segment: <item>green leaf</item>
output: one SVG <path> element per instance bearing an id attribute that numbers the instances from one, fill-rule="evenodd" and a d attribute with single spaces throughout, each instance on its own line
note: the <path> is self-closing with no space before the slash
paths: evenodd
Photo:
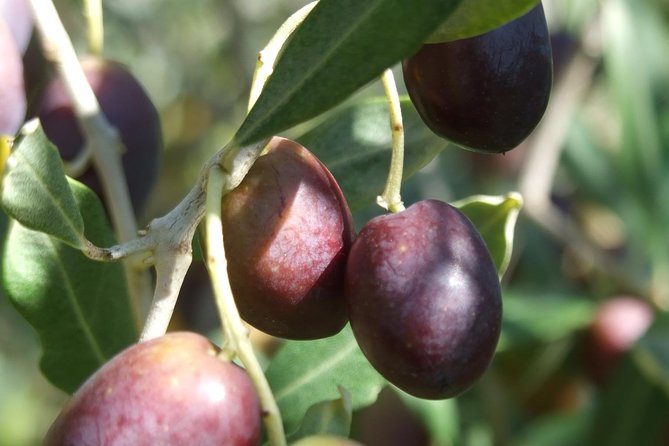
<path id="1" fill-rule="evenodd" d="M 522 205 L 522 197 L 517 193 L 513 192 L 503 196 L 487 196 L 479 195 L 466 198 L 451 204 L 461 210 L 476 226 L 484 240 L 491 254 L 498 271 L 498 275 L 502 277 L 508 267 L 512 253 L 515 224 Z"/>
<path id="2" fill-rule="evenodd" d="M 311 151 L 328 167 L 342 189 L 350 207 L 354 211 L 375 202 L 376 197 L 383 191 L 391 159 L 391 133 L 387 101 L 385 97 L 378 97 L 354 102 L 338 110 L 317 126 L 296 139 Z M 424 124 L 408 98 L 404 97 L 401 101 L 405 138 L 404 181 L 410 177 L 428 163 L 447 146 L 446 142 L 432 133 Z"/>
<path id="3" fill-rule="evenodd" d="M 590 432 L 588 444 L 605 444 L 609 446 L 619 446 L 633 444 L 665 444 L 667 437 L 667 421 L 669 413 L 669 315 L 665 312 L 657 312 L 653 324 L 617 366 L 603 393 L 594 408 L 594 417 Z"/>
<path id="4" fill-rule="evenodd" d="M 634 349 L 634 353 L 637 364 L 645 376 L 659 387 L 663 389 L 669 399 L 669 316 L 665 313 L 658 313 L 654 322 L 645 334 L 636 344 Z"/>
<path id="5" fill-rule="evenodd" d="M 524 14 L 537 4 L 539 0 L 463 0 L 457 8 L 438 28 L 426 41 L 433 43 L 456 40 L 475 36 L 492 30 Z"/>
<path id="6" fill-rule="evenodd" d="M 658 46 L 653 42 L 657 37 L 652 30 L 665 26 L 659 17 L 657 8 L 640 3 L 624 0 L 613 0 L 602 5 L 601 22 L 604 64 L 608 86 L 619 118 L 620 147 L 615 158 L 619 172 L 618 178 L 631 190 L 636 191 L 641 202 L 655 196 L 656 186 L 665 175 L 664 166 L 662 162 L 662 144 L 656 109 L 657 93 L 654 89 L 652 69 L 656 67 L 656 59 L 664 59 L 665 51 L 652 53 Z M 630 66 L 644 67 L 644 70 L 629 70 Z"/>
<path id="7" fill-rule="evenodd" d="M 339 398 L 338 387 L 344 387 L 351 395 L 351 406 L 353 410 L 370 404 L 375 400 L 385 381 L 372 367 L 362 353 L 353 335 L 351 328 L 347 325 L 338 335 L 329 338 L 313 341 L 290 341 L 285 344 L 266 370 L 266 375 L 282 414 L 287 433 L 294 431 L 309 407 L 318 402 Z"/>
<path id="8" fill-rule="evenodd" d="M 136 332 L 121 264 L 96 262 L 87 258 L 79 251 L 46 234 L 29 229 L 12 220 L 2 259 L 2 276 L 4 291 L 16 308 L 37 332 L 42 343 L 43 353 L 40 363 L 44 375 L 56 386 L 69 393 L 77 389 L 84 380 L 113 355 L 136 340 Z M 103 209 L 97 197 L 83 185 L 71 179 L 72 192 L 86 223 L 87 236 L 100 246 L 109 246 L 115 243 Z"/>
<path id="9" fill-rule="evenodd" d="M 595 305 L 591 300 L 532 292 L 520 294 L 505 290 L 504 297 L 504 314 L 501 337 L 496 351 L 501 352 L 522 344 L 537 343 L 545 344 L 565 338 L 588 325 L 591 321 L 595 310 Z"/>
<path id="10" fill-rule="evenodd" d="M 350 432 L 352 417 L 351 395 L 341 386 L 339 390 L 341 397 L 335 400 L 319 402 L 313 405 L 308 409 L 300 426 L 297 432 L 288 439 L 292 442 L 305 437 L 316 435 L 327 435 L 343 437 L 348 437 Z"/>
<path id="11" fill-rule="evenodd" d="M 642 445 L 657 445 L 666 443 L 667 427 L 667 420 L 669 416 L 669 400 L 665 391 L 659 387 L 643 373 L 637 359 L 633 354 L 624 357 L 616 369 L 604 392 L 597 400 L 589 433 L 584 444 L 615 446 Z"/>
<path id="12" fill-rule="evenodd" d="M 54 145 L 50 143 L 37 121 L 33 121 L 23 128 L 6 163 L 4 176 L 2 180 L 1 203 L 7 214 L 28 228 L 51 235 L 73 247 L 82 248 L 85 242 L 83 220 L 67 182 L 60 157 Z"/>
<path id="13" fill-rule="evenodd" d="M 394 387 L 392 388 L 399 394 L 403 401 L 412 411 L 418 415 L 428 430 L 433 444 L 440 445 L 451 445 L 456 444 L 459 434 L 459 413 L 456 398 L 441 400 L 427 400 L 414 397 Z"/>
<path id="14" fill-rule="evenodd" d="M 574 413 L 570 413 L 551 415 L 543 417 L 532 423 L 527 423 L 527 427 L 521 431 L 520 435 L 510 443 L 516 446 L 583 446 L 583 439 L 588 429 L 589 411 L 575 411 Z"/>
<path id="15" fill-rule="evenodd" d="M 316 116 L 342 101 L 358 89 L 379 76 L 384 70 L 414 52 L 442 21 L 446 19 L 461 0 L 321 0 L 293 34 L 284 47 L 272 74 L 259 98 L 234 137 L 234 141 L 240 145 L 250 144 L 273 135 Z"/>

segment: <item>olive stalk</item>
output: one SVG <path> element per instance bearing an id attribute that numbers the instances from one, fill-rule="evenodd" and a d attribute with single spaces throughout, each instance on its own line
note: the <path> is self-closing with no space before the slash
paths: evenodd
<path id="1" fill-rule="evenodd" d="M 87 26 L 87 37 L 88 49 L 91 54 L 98 55 L 102 55 L 104 44 L 104 26 L 102 4 L 102 0 L 84 0 L 85 15 Z"/>
<path id="2" fill-rule="evenodd" d="M 108 199 L 111 217 L 117 236 L 122 243 L 136 238 L 137 232 L 136 220 L 131 204 L 120 156 L 122 144 L 117 130 L 110 124 L 101 111 L 100 106 L 80 64 L 72 43 L 51 0 L 30 0 L 36 27 L 40 33 L 46 57 L 54 63 L 63 81 L 72 100 L 75 112 L 102 183 L 104 192 Z M 132 258 L 123 262 L 136 320 L 140 319 L 141 309 L 148 303 L 151 292 L 151 279 L 147 272 L 138 266 Z"/>
<path id="3" fill-rule="evenodd" d="M 209 172 L 207 192 L 205 225 L 206 229 L 206 243 L 207 251 L 206 260 L 225 337 L 224 355 L 237 354 L 253 381 L 259 396 L 263 411 L 263 417 L 271 446 L 286 446 L 286 440 L 280 413 L 272 392 L 261 367 L 254 353 L 247 328 L 242 321 L 235 303 L 228 277 L 223 236 L 223 230 L 221 218 L 221 201 L 225 187 L 226 180 L 221 169 L 217 166 L 213 166 Z"/>
<path id="4" fill-rule="evenodd" d="M 390 167 L 387 179 L 383 193 L 377 197 L 377 204 L 383 208 L 393 212 L 399 212 L 405 209 L 400 193 L 402 180 L 404 159 L 404 131 L 400 100 L 393 74 L 391 69 L 386 69 L 381 77 L 382 82 L 388 103 L 390 123 L 392 134 L 392 150 Z"/>

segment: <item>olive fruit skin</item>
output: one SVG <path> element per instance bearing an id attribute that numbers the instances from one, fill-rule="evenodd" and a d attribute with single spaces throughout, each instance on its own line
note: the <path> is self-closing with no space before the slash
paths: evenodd
<path id="1" fill-rule="evenodd" d="M 0 104 L 0 136 L 5 135 L 13 135 L 17 132 L 24 120 L 27 107 L 27 103 L 24 88 L 22 56 L 18 48 L 8 24 L 0 17 Z"/>
<path id="2" fill-rule="evenodd" d="M 273 336 L 292 339 L 315 339 L 331 336 L 340 331 L 347 322 L 346 307 L 343 288 L 346 258 L 353 238 L 353 226 L 349 208 L 337 183 L 325 166 L 303 146 L 286 138 L 273 137 L 264 153 L 254 164 L 240 185 L 222 199 L 222 222 L 229 277 L 232 291 L 242 318 L 256 328 Z"/>
<path id="3" fill-rule="evenodd" d="M 80 61 L 86 76 L 105 116 L 118 131 L 126 150 L 122 156 L 122 162 L 133 207 L 137 213 L 141 211 L 157 177 L 160 154 L 162 150 L 162 136 L 158 112 L 144 89 L 130 72 L 120 63 L 95 57 L 89 57 Z M 73 106 L 62 79 L 54 77 L 44 89 L 38 114 L 47 137 L 58 147 L 61 157 L 65 160 L 73 160 L 83 149 L 84 140 L 76 119 Z M 103 198 L 102 185 L 92 165 L 78 179 Z"/>
<path id="4" fill-rule="evenodd" d="M 368 222 L 359 233 L 351 249 L 347 266 L 346 289 L 350 323 L 359 346 L 372 365 L 390 382 L 407 393 L 426 399 L 443 399 L 455 396 L 467 390 L 486 370 L 494 354 L 500 332 L 502 308 L 501 293 L 495 266 L 485 245 L 475 227 L 460 211 L 445 203 L 434 200 L 423 200 L 401 212 L 377 217 Z"/>
<path id="5" fill-rule="evenodd" d="M 157 445 L 184 446 L 214 444 L 237 446 L 259 445 L 261 436 L 261 410 L 255 389 L 244 369 L 216 357 L 216 350 L 207 339 L 195 333 L 175 332 L 156 339 L 131 346 L 113 358 L 87 380 L 66 405 L 49 430 L 44 441 L 44 446 L 111 446 L 120 445 L 148 446 Z"/>
<path id="6" fill-rule="evenodd" d="M 411 99 L 426 125 L 436 134 L 461 146 L 476 151 L 498 153 L 508 151 L 522 142 L 538 124 L 547 106 L 552 84 L 552 58 L 549 34 L 542 5 L 538 4 L 526 14 L 496 29 L 475 37 L 447 42 L 423 45 L 417 52 L 402 63 L 405 84 Z"/>
<path id="7" fill-rule="evenodd" d="M 21 54 L 25 53 L 29 43 L 33 28 L 33 17 L 28 0 L 0 0 L 0 18 L 4 19 L 9 28 L 19 50 Z"/>

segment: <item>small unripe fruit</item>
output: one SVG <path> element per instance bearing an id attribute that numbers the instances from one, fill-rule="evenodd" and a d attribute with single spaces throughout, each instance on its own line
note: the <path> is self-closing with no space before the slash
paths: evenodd
<path id="1" fill-rule="evenodd" d="M 44 446 L 150 446 L 159 445 L 182 446 L 225 444 L 231 446 L 254 446 L 260 443 L 260 427 L 261 411 L 254 386 L 244 370 L 234 364 L 218 359 L 215 347 L 205 338 L 194 333 L 178 332 L 132 346 L 117 355 L 90 377 L 74 395 L 53 424 L 44 441 Z"/>
<path id="2" fill-rule="evenodd" d="M 460 211 L 445 203 L 426 199 L 401 212 L 375 217 L 363 227 L 352 246 L 347 265 L 346 288 L 350 322 L 357 341 L 370 363 L 389 381 L 406 392 L 421 398 L 438 399 L 453 397 L 467 390 L 486 370 L 494 354 L 500 332 L 502 307 L 500 286 L 495 266 L 483 241 L 475 227 Z"/>
<path id="3" fill-rule="evenodd" d="M 347 320 L 343 286 L 346 257 L 353 237 L 351 215 L 341 190 L 327 168 L 303 146 L 287 139 L 276 137 L 270 141 L 265 153 L 254 164 L 241 184 L 222 199 L 222 216 L 224 239 L 230 283 L 241 316 L 254 327 L 274 336 L 295 339 L 314 339 L 334 335 L 342 329 Z"/>

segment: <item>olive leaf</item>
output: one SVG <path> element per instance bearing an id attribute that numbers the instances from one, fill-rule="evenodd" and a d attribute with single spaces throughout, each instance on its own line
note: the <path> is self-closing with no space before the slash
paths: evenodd
<path id="1" fill-rule="evenodd" d="M 352 417 L 351 395 L 346 389 L 340 386 L 338 390 L 341 396 L 337 399 L 316 403 L 309 408 L 306 413 L 299 428 L 294 434 L 289 436 L 290 442 L 306 437 L 316 435 L 330 435 L 334 436 L 347 437 L 350 432 Z"/>
<path id="2" fill-rule="evenodd" d="M 497 348 L 497 353 L 524 347 L 528 345 L 547 344 L 563 339 L 584 328 L 591 323 L 595 310 L 595 306 L 592 300 L 579 296 L 567 296 L 558 294 L 530 291 L 504 290 L 504 313 L 501 336 Z"/>
<path id="3" fill-rule="evenodd" d="M 428 44 L 456 40 L 476 36 L 492 30 L 528 12 L 539 0 L 463 0 L 456 9 L 437 29 L 427 40 Z"/>
<path id="4" fill-rule="evenodd" d="M 287 433 L 295 430 L 309 408 L 319 402 L 340 398 L 340 387 L 345 388 L 351 395 L 351 406 L 352 410 L 372 404 L 386 381 L 371 366 L 359 348 L 349 324 L 338 334 L 328 338 L 312 341 L 288 341 L 282 348 L 267 368 L 266 375 L 282 415 Z"/>
<path id="5" fill-rule="evenodd" d="M 520 194 L 514 192 L 501 196 L 491 196 L 477 195 L 466 198 L 450 204 L 456 207 L 467 216 L 478 229 L 490 252 L 498 272 L 499 277 L 503 276 L 511 260 L 515 226 L 523 202 Z"/>
<path id="6" fill-rule="evenodd" d="M 10 224 L 2 255 L 2 286 L 7 297 L 38 334 L 42 345 L 43 353 L 40 363 L 44 376 L 63 391 L 72 392 L 94 371 L 120 350 L 135 341 L 137 336 L 123 271 L 120 263 L 103 263 L 90 260 L 78 250 L 45 233 L 29 229 L 14 219 Z M 75 206 L 81 210 L 86 227 L 86 234 L 92 241 L 106 246 L 113 245 L 115 241 L 101 204 L 93 192 L 80 183 L 70 180 Z"/>
<path id="7" fill-rule="evenodd" d="M 37 120 L 25 125 L 15 142 L 11 153 L 6 162 L 0 199 L 6 213 L 26 227 L 52 236 L 76 248 L 82 248 L 85 244 L 84 223 L 65 176 L 62 161 L 55 147 L 47 138 Z"/>

